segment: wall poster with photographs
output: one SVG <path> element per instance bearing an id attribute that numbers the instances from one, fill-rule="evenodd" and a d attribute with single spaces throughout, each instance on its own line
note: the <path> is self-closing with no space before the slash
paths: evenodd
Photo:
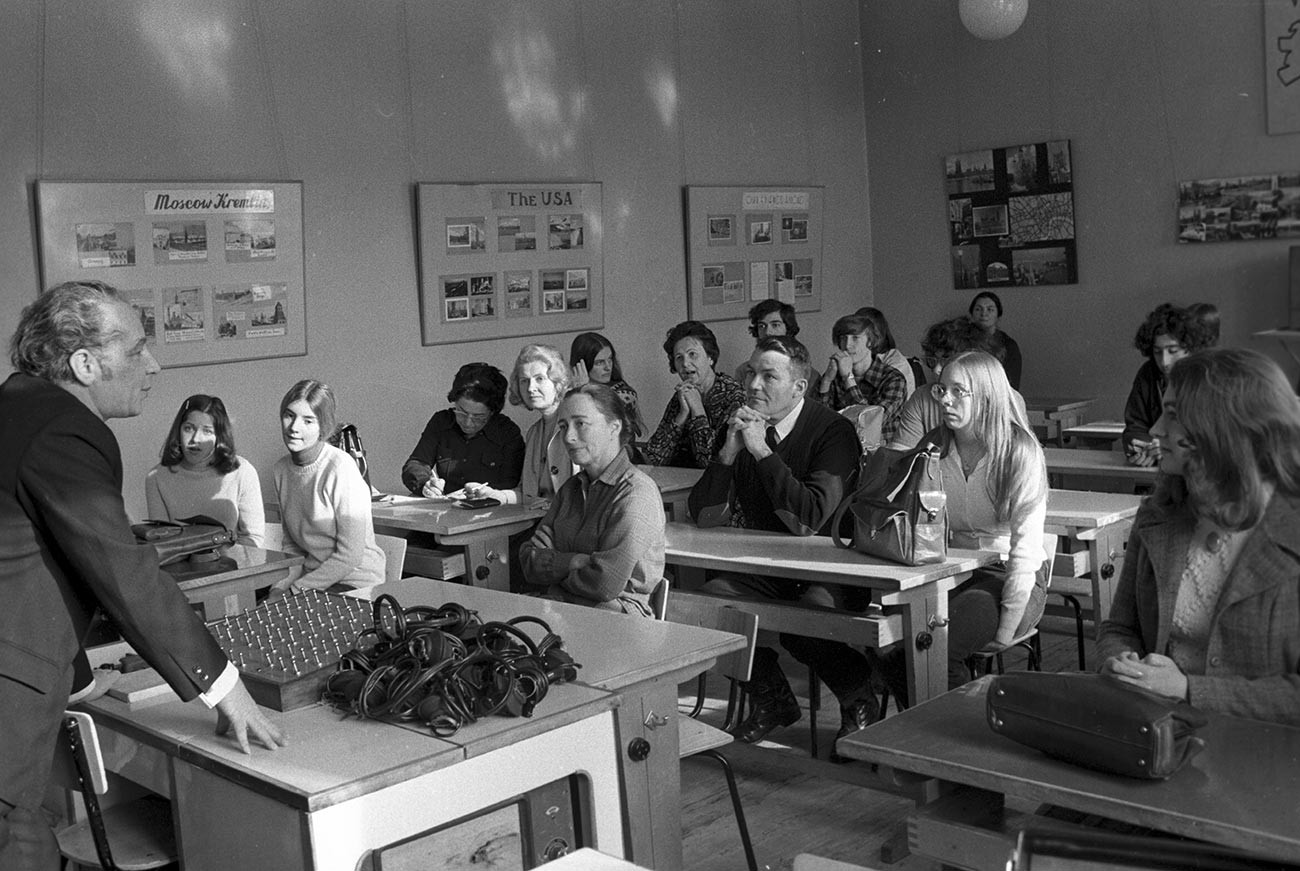
<path id="1" fill-rule="evenodd" d="M 427 346 L 507 337 L 603 329 L 603 276 L 601 238 L 602 189 L 600 183 L 550 183 L 522 182 L 482 184 L 419 183 L 417 189 L 422 344 Z"/>
<path id="2" fill-rule="evenodd" d="M 1183 181 L 1178 183 L 1178 240 L 1179 244 L 1266 239 L 1300 239 L 1300 170 L 1287 173 Z"/>
<path id="3" fill-rule="evenodd" d="M 99 280 L 116 287 L 138 312 L 151 354 L 167 368 L 307 354 L 301 182 L 241 182 L 165 181 L 131 183 L 38 181 L 36 185 L 43 287 L 74 280 Z"/>
<path id="4" fill-rule="evenodd" d="M 707 321 L 745 318 L 752 304 L 773 297 L 794 305 L 797 311 L 815 311 L 821 309 L 821 282 L 823 187 L 745 186 L 741 187 L 687 186 L 688 234 L 689 315 L 692 319 Z"/>
<path id="5" fill-rule="evenodd" d="M 945 165 L 953 279 L 955 289 L 1078 283 L 1070 140 L 1053 141 L 966 152 L 947 156 Z"/>

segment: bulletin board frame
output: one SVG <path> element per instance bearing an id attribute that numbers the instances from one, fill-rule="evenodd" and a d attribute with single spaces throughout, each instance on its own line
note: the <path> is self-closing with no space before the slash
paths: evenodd
<path id="1" fill-rule="evenodd" d="M 691 320 L 716 321 L 747 318 L 749 309 L 758 302 L 772 297 L 790 303 L 800 312 L 821 310 L 822 282 L 824 191 L 822 186 L 690 186 L 686 186 L 688 285 L 688 310 Z"/>
<path id="2" fill-rule="evenodd" d="M 140 315 L 150 351 L 164 369 L 303 355 L 307 354 L 302 181 L 162 181 L 113 182 L 40 180 L 35 183 L 42 281 L 47 288 L 66 281 L 99 280 L 115 287 Z"/>
<path id="3" fill-rule="evenodd" d="M 422 345 L 429 346 L 514 337 L 603 329 L 603 194 L 600 182 L 421 183 L 416 186 L 420 323 Z"/>

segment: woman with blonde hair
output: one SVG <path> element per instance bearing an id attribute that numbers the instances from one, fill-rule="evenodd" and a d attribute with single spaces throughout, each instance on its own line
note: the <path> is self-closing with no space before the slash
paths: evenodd
<path id="1" fill-rule="evenodd" d="M 1141 506 L 1131 531 L 1125 561 L 1111 610 L 1099 631 L 1100 670 L 1129 685 L 1175 699 L 1185 699 L 1200 708 L 1300 726 L 1300 403 L 1277 364 L 1257 352 L 1237 348 L 1195 352 L 1171 366 L 1160 416 L 1150 430 L 1159 471 L 1154 494 Z"/>
<path id="2" fill-rule="evenodd" d="M 522 476 L 519 487 L 511 489 L 497 489 L 484 484 L 466 483 L 464 490 L 469 498 L 494 498 L 506 504 L 514 504 L 526 499 L 539 498 L 550 499 L 575 471 L 561 438 L 556 437 L 556 412 L 570 384 L 570 369 L 558 350 L 549 345 L 531 344 L 522 348 L 514 363 L 508 390 L 509 402 L 540 413 L 540 418 L 530 426 L 524 436 L 525 448 Z"/>

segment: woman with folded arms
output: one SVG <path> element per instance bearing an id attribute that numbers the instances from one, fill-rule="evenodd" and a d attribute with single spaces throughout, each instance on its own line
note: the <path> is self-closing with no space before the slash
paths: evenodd
<path id="1" fill-rule="evenodd" d="M 1300 403 L 1277 364 L 1252 350 L 1200 350 L 1170 367 L 1161 415 L 1150 430 L 1158 472 L 1154 493 L 1144 501 L 1133 524 L 1121 575 L 1108 618 L 1101 624 L 1098 642 L 1101 671 L 1124 683 L 1209 710 L 1300 726 Z"/>
<path id="2" fill-rule="evenodd" d="M 518 426 L 502 413 L 508 386 L 506 378 L 497 368 L 486 363 L 477 362 L 464 365 L 457 371 L 447 398 L 452 407 L 435 413 L 428 422 L 418 443 L 402 469 L 402 481 L 411 493 L 431 498 L 457 492 L 469 483 L 510 490 L 519 485 L 524 457 L 524 442 Z"/>
<path id="3" fill-rule="evenodd" d="M 492 487 L 482 483 L 467 483 L 464 489 L 469 498 L 494 498 L 505 504 L 515 504 L 527 499 L 551 499 L 559 488 L 575 472 L 563 443 L 556 435 L 557 414 L 560 402 L 569 385 L 569 368 L 557 349 L 548 345 L 530 344 L 521 349 L 513 368 L 509 388 L 509 402 L 540 413 L 540 417 L 528 429 L 524 436 L 525 448 L 522 476 L 518 487 L 508 489 Z"/>
<path id="4" fill-rule="evenodd" d="M 352 456 L 328 443 L 326 437 L 337 429 L 336 402 L 330 386 L 318 381 L 305 380 L 297 382 L 284 396 L 280 405 L 281 434 L 289 454 L 277 461 L 272 472 L 284 533 L 284 550 L 305 555 L 303 576 L 273 588 L 273 594 L 310 588 L 338 592 L 379 585 L 385 579 L 385 555 L 376 543 L 372 525 L 370 489 Z"/>
<path id="5" fill-rule="evenodd" d="M 547 514 L 519 554 L 526 582 L 534 588 L 544 587 L 548 597 L 641 616 L 652 616 L 648 598 L 652 588 L 663 578 L 665 538 L 662 499 L 654 481 L 632 464 L 627 448 L 632 439 L 629 411 L 615 392 L 606 385 L 591 383 L 570 392 L 558 410 L 557 434 L 580 471 L 561 486 Z"/>
<path id="6" fill-rule="evenodd" d="M 258 473 L 251 463 L 236 454 L 230 418 L 221 398 L 196 393 L 186 399 L 177 413 L 161 452 L 161 462 L 147 474 L 145 484 L 147 510 L 149 519 L 174 521 L 201 515 L 214 519 L 235 533 L 238 543 L 261 548 L 264 540 L 265 526 L 263 501 Z"/>

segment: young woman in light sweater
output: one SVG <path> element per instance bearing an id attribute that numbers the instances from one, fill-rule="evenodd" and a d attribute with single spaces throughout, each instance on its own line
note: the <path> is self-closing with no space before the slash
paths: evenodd
<path id="1" fill-rule="evenodd" d="M 265 528 L 260 479 L 253 465 L 236 454 L 230 418 L 221 398 L 197 393 L 185 400 L 176 415 L 160 454 L 161 462 L 147 473 L 145 484 L 148 518 L 158 520 L 179 520 L 201 515 L 210 517 L 235 532 L 238 543 L 259 547 L 263 545 Z"/>
<path id="2" fill-rule="evenodd" d="M 339 592 L 382 584 L 385 573 L 385 556 L 375 541 L 372 523 L 370 490 L 351 455 L 327 443 L 324 437 L 336 429 L 336 402 L 330 387 L 320 381 L 304 380 L 293 385 L 279 404 L 282 435 L 289 454 L 277 461 L 272 472 L 284 533 L 284 550 L 305 555 L 304 574 L 293 582 L 275 587 L 272 594 L 310 588 Z"/>
<path id="3" fill-rule="evenodd" d="M 1047 580 L 1040 571 L 1044 563 L 1043 536 L 1048 489 L 1044 454 L 1012 394 L 1005 370 L 993 356 L 983 352 L 965 352 L 949 362 L 932 391 L 943 407 L 941 470 L 947 499 L 951 547 L 997 551 L 1004 561 L 977 572 L 949 595 L 949 688 L 964 684 L 970 677 L 964 660 L 976 651 L 1001 649 L 1037 623 L 1043 612 Z"/>

